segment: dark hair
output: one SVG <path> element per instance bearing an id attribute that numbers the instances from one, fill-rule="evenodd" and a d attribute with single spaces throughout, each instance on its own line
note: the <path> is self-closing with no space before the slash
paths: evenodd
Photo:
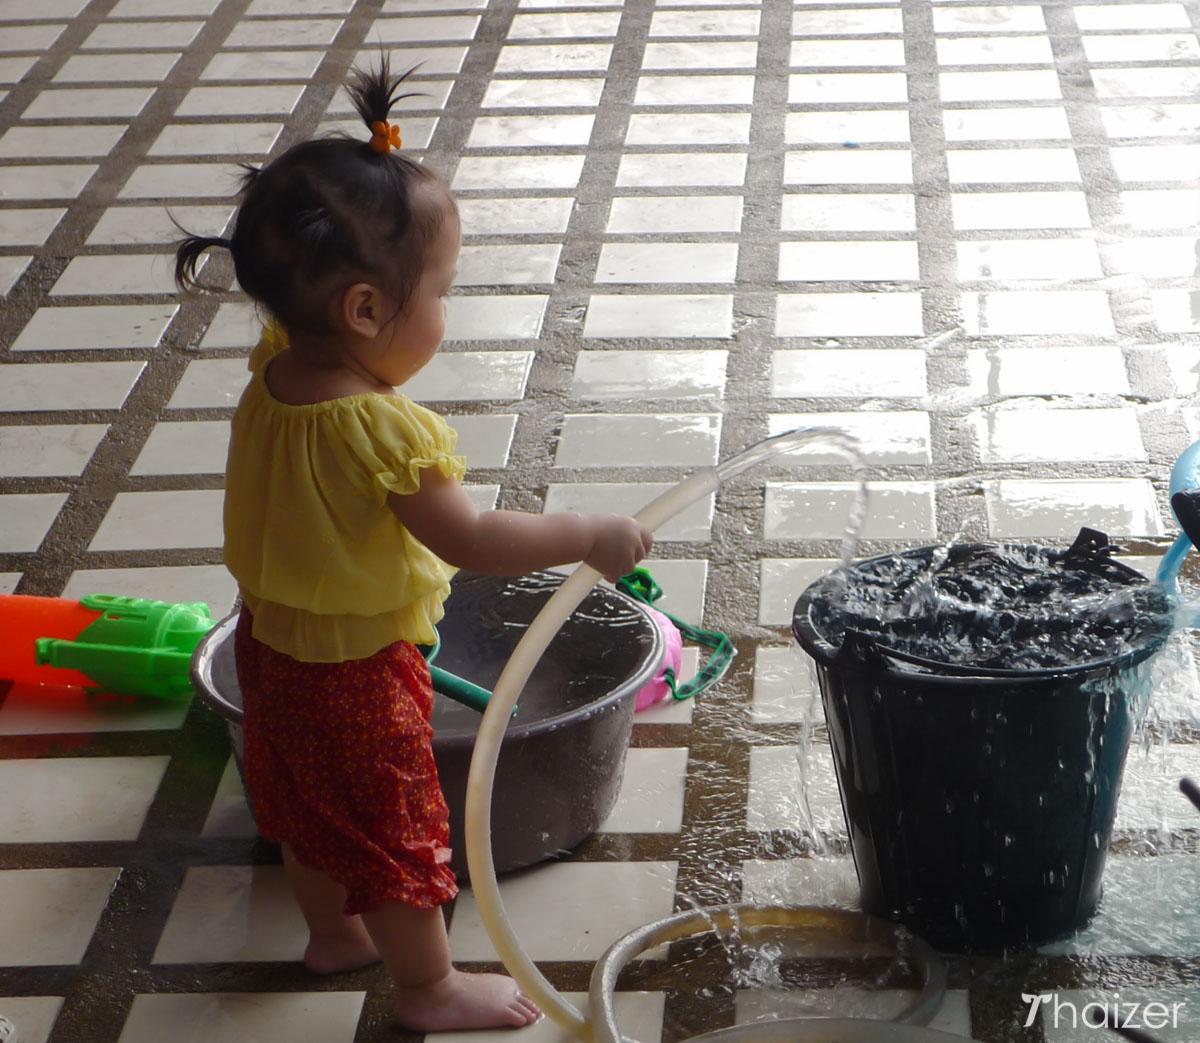
<path id="1" fill-rule="evenodd" d="M 226 246 L 232 254 L 237 281 L 243 290 L 286 328 L 330 329 L 330 299 L 357 281 L 372 281 L 390 293 L 402 311 L 420 278 L 425 251 L 455 207 L 449 189 L 435 173 L 397 152 L 375 150 L 368 141 L 339 135 L 300 142 L 260 169 L 246 164 L 231 238 L 188 235 L 177 244 L 175 278 L 181 291 L 208 290 L 197 279 L 197 268 L 204 252 L 214 246 Z M 354 70 L 346 87 L 355 108 L 367 126 L 386 120 L 395 102 L 415 95 L 396 93 L 414 70 L 392 77 L 386 53 L 375 70 Z"/>

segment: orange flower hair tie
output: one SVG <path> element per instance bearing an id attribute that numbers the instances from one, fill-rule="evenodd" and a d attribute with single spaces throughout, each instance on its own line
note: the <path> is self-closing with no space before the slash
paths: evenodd
<path id="1" fill-rule="evenodd" d="M 385 121 L 376 121 L 371 124 L 372 136 L 369 143 L 372 149 L 382 154 L 387 154 L 394 148 L 399 149 L 401 145 L 401 138 L 399 126 Z"/>

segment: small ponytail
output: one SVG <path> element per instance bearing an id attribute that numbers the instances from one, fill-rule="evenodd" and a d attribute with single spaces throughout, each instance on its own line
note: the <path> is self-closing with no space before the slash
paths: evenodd
<path id="1" fill-rule="evenodd" d="M 375 134 L 375 123 L 388 123 L 390 111 L 398 102 L 407 98 L 421 96 L 421 92 L 411 91 L 398 94 L 401 84 L 416 71 L 417 65 L 396 76 L 391 75 L 390 61 L 387 53 L 381 50 L 379 66 L 374 69 L 353 69 L 346 88 L 355 109 L 368 128 Z"/>
<path id="2" fill-rule="evenodd" d="M 200 236 L 188 234 L 176 244 L 175 282 L 182 292 L 204 291 L 214 289 L 199 282 L 197 278 L 197 270 L 204 252 L 210 248 L 223 248 L 229 251 L 232 247 L 231 240 L 223 237 Z"/>

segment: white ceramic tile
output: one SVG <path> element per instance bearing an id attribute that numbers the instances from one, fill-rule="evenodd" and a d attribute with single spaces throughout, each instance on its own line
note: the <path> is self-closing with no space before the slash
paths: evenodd
<path id="1" fill-rule="evenodd" d="M 459 255 L 455 285 L 462 286 L 542 284 L 553 283 L 561 249 L 559 244 L 530 244 L 526 245 L 508 245 L 464 246 Z"/>
<path id="2" fill-rule="evenodd" d="M 526 40 L 533 39 L 611 37 L 616 35 L 620 20 L 620 11 L 614 12 L 555 12 L 543 14 L 517 14 L 513 16 L 507 35 L 509 40 Z"/>
<path id="3" fill-rule="evenodd" d="M 24 77 L 38 60 L 38 56 L 34 55 L 15 57 L 6 57 L 0 56 L 0 83 L 9 84 L 16 84 Z"/>
<path id="4" fill-rule="evenodd" d="M 1065 940 L 1042 947 L 1039 952 L 1046 955 L 1085 955 L 1089 956 L 1156 955 L 1191 957 L 1200 949 L 1200 923 L 1194 915 L 1190 898 L 1197 884 L 1198 863 L 1185 852 L 1146 858 L 1128 855 L 1109 854 L 1105 865 L 1103 898 L 1098 914 L 1089 927 Z"/>
<path id="5" fill-rule="evenodd" d="M 100 305 L 45 307 L 38 309 L 12 345 L 14 351 L 120 348 L 146 349 L 156 347 L 178 308 L 175 304 L 156 305 Z"/>
<path id="6" fill-rule="evenodd" d="M 782 337 L 896 336 L 919 335 L 923 332 L 921 310 L 921 294 L 917 292 L 894 292 L 890 293 L 817 293 L 777 295 L 775 334 Z"/>
<path id="7" fill-rule="evenodd" d="M 245 359 L 213 359 L 190 362 L 168 403 L 168 408 L 231 408 L 235 406 L 249 378 Z"/>
<path id="8" fill-rule="evenodd" d="M 1200 58 L 1200 45 L 1193 34 L 1175 33 L 1163 34 L 1086 35 L 1082 37 L 1083 48 L 1089 63 L 1144 61 L 1170 61 Z"/>
<path id="9" fill-rule="evenodd" d="M 1009 140 L 1013 141 L 1059 139 L 1068 140 L 1072 137 L 1065 110 L 1056 106 L 1036 107 L 946 110 L 943 114 L 946 138 L 950 141 Z"/>
<path id="10" fill-rule="evenodd" d="M 1190 228 L 1200 223 L 1200 190 L 1145 189 L 1120 192 L 1121 211 L 1125 221 L 1133 227 L 1139 229 L 1172 228 Z"/>
<path id="11" fill-rule="evenodd" d="M 907 76 L 903 73 L 839 73 L 793 74 L 789 76 L 788 102 L 792 104 L 830 104 L 870 102 L 903 103 L 907 101 Z"/>
<path id="12" fill-rule="evenodd" d="M 1195 274 L 1197 263 L 1196 247 L 1198 239 L 1194 236 L 1154 236 L 1113 243 L 1102 250 L 1102 257 L 1107 268 L 1115 274 L 1131 274 L 1151 279 L 1186 278 Z"/>
<path id="13" fill-rule="evenodd" d="M 136 117 L 153 94 L 153 88 L 133 87 L 109 87 L 105 88 L 71 88 L 49 89 L 41 92 L 22 113 L 22 119 L 79 119 L 87 117 Z"/>
<path id="14" fill-rule="evenodd" d="M 126 362 L 41 363 L 21 365 L 11 364 L 4 368 L 5 379 L 0 382 L 0 412 L 35 411 L 57 409 L 119 409 L 144 367 L 145 362 Z"/>
<path id="15" fill-rule="evenodd" d="M 898 9 L 876 8 L 845 8 L 819 11 L 794 11 L 792 18 L 792 35 L 798 37 L 840 35 L 900 35 L 903 31 L 902 12 Z"/>
<path id="16" fill-rule="evenodd" d="M 33 258 L 26 256 L 0 256 L 0 296 L 7 295 L 24 272 Z"/>
<path id="17" fill-rule="evenodd" d="M 231 754 L 227 762 L 201 833 L 203 837 L 233 837 L 252 838 L 258 835 L 252 812 L 247 801 L 235 759 Z"/>
<path id="18" fill-rule="evenodd" d="M 569 414 L 564 417 L 554 461 L 556 467 L 622 467 L 630 464 L 696 468 L 715 465 L 718 459 L 721 419 L 717 414 L 645 414 L 613 413 L 609 414 Z M 631 449 L 634 445 L 643 447 L 631 461 Z"/>
<path id="19" fill-rule="evenodd" d="M 1137 461 L 1146 459 L 1135 411 L 1131 409 L 1076 409 L 1068 411 L 1002 407 L 982 411 L 974 417 L 974 427 L 983 463 L 1014 462 L 1047 462 L 1128 460 Z"/>
<path id="20" fill-rule="evenodd" d="M 643 55 L 642 68 L 648 70 L 742 69 L 755 67 L 757 62 L 757 43 L 752 41 L 699 42 L 647 43 Z"/>
<path id="21" fill-rule="evenodd" d="M 678 833 L 682 828 L 684 793 L 688 758 L 688 748 L 633 748 L 627 751 L 621 787 L 615 807 L 597 830 L 601 833 Z"/>
<path id="22" fill-rule="evenodd" d="M 827 194 L 785 195 L 782 200 L 781 227 L 784 231 L 914 231 L 916 226 L 914 199 L 910 194 L 872 194 L 840 193 L 835 195 Z"/>
<path id="23" fill-rule="evenodd" d="M 23 574 L 16 572 L 0 572 L 0 593 L 13 593 Z"/>
<path id="24" fill-rule="evenodd" d="M 156 993 L 135 995 L 121 1034 L 120 1043 L 153 1043 L 187 1033 L 202 1033 L 207 1043 L 241 1043 L 251 1039 L 265 1043 L 283 1043 L 307 1037 L 330 1043 L 353 1043 L 366 993 L 349 991 L 271 992 L 254 991 L 241 993 L 208 992 L 196 993 Z"/>
<path id="25" fill-rule="evenodd" d="M 859 491 L 857 485 L 847 482 L 809 483 L 782 483 L 768 482 L 764 512 L 764 535 L 766 539 L 837 539 L 843 536 Z M 873 482 L 870 487 L 870 506 L 860 536 L 866 539 L 878 538 L 907 540 L 932 538 L 936 533 L 933 483 L 917 482 Z"/>
<path id="26" fill-rule="evenodd" d="M 66 493 L 12 493 L 0 495 L 0 552 L 17 553 L 36 551 L 67 499 Z"/>
<path id="27" fill-rule="evenodd" d="M 346 14 L 353 8 L 353 0 L 253 0 L 247 10 L 247 14 L 252 17 L 283 16 L 312 16 Z"/>
<path id="28" fill-rule="evenodd" d="M 754 76 L 729 74 L 717 75 L 640 76 L 638 80 L 633 103 L 638 106 L 724 105 L 750 105 L 754 99 Z"/>
<path id="29" fill-rule="evenodd" d="M 1033 64 L 1052 65 L 1054 60 L 1048 36 L 1024 36 L 1016 37 L 994 36 L 976 37 L 953 37 L 936 39 L 937 58 L 941 65 L 982 65 Z"/>
<path id="30" fill-rule="evenodd" d="M 259 50 L 255 51 L 227 51 L 216 54 L 200 74 L 200 81 L 229 80 L 263 80 L 278 81 L 299 80 L 308 81 L 313 77 L 324 56 L 324 52 L 312 50 L 281 51 Z"/>
<path id="31" fill-rule="evenodd" d="M 988 279 L 1008 282 L 1026 280 L 1068 281 L 1079 279 L 1098 279 L 1104 276 L 1094 242 L 1089 239 L 1031 239 L 1027 240 L 979 240 L 957 243 L 958 279 L 964 281 Z"/>
<path id="32" fill-rule="evenodd" d="M 446 420 L 458 435 L 457 452 L 467 457 L 469 469 L 486 468 L 501 468 L 507 466 L 509 453 L 517 422 L 517 416 L 509 414 L 493 415 L 461 415 L 447 416 Z"/>
<path id="33" fill-rule="evenodd" d="M 680 37 L 689 36 L 700 37 L 723 36 L 759 36 L 760 16 L 758 10 L 720 10 L 672 11 L 656 10 L 652 15 L 649 30 L 649 37 Z"/>
<path id="34" fill-rule="evenodd" d="M 194 197 L 201 198 L 231 198 L 240 189 L 241 173 L 235 163 L 198 163 L 163 163 L 143 165 L 133 171 L 117 195 L 121 199 Z"/>
<path id="35" fill-rule="evenodd" d="M 172 963 L 254 961 L 300 961 L 309 936 L 306 925 L 280 865 L 207 865 L 188 868 L 151 961 L 157 964 Z"/>
<path id="36" fill-rule="evenodd" d="M 1105 132 L 1109 138 L 1167 137 L 1172 136 L 1193 138 L 1200 129 L 1200 105 L 1162 103 L 1150 105 L 1107 105 L 1101 107 L 1100 113 Z"/>
<path id="37" fill-rule="evenodd" d="M 228 348 L 238 348 L 246 350 L 247 354 L 260 337 L 262 325 L 254 305 L 247 302 L 227 302 L 220 305 L 216 314 L 200 342 L 200 349 L 205 350 Z"/>
<path id="38" fill-rule="evenodd" d="M 66 212 L 65 208 L 48 208 L 6 209 L 4 213 L 4 221 L 0 226 L 0 247 L 43 245 Z"/>
<path id="39" fill-rule="evenodd" d="M 860 909 L 858 881 L 851 856 L 822 856 L 743 862 L 743 900 L 766 904 L 803 904 L 851 909 Z"/>
<path id="40" fill-rule="evenodd" d="M 77 687 L 48 685 L 18 684 L 12 686 L 0 711 L 0 735 L 22 736 L 71 734 L 84 735 L 101 732 L 171 731 L 181 727 L 191 704 L 191 696 L 172 699 L 159 699 L 107 694 L 90 694 Z M 107 588 L 89 587 L 84 593 L 108 592 Z M 64 596 L 80 596 L 64 592 Z"/>
<path id="41" fill-rule="evenodd" d="M 864 143 L 906 142 L 910 140 L 908 112 L 900 110 L 881 110 L 877 111 L 833 111 L 788 113 L 785 119 L 785 141 L 791 144 L 819 143 L 857 145 Z"/>
<path id="42" fill-rule="evenodd" d="M 11 869 L 0 872 L 0 966 L 19 967 L 74 965 L 81 961 L 96 925 L 120 873 L 119 867 L 81 867 L 77 868 Z"/>
<path id="43" fill-rule="evenodd" d="M 195 234 L 216 236 L 221 235 L 228 225 L 234 209 L 231 204 L 189 206 L 172 204 L 168 206 L 160 205 L 140 205 L 111 207 L 103 213 L 86 240 L 87 245 L 171 245 L 181 237 L 180 226 Z"/>
<path id="44" fill-rule="evenodd" d="M 1053 70 L 1022 70 L 1014 71 L 943 72 L 939 76 L 940 97 L 944 103 L 963 102 L 1020 100 L 1053 100 L 1062 98 L 1057 72 Z"/>
<path id="45" fill-rule="evenodd" d="M 846 830 L 831 753 L 827 743 L 813 742 L 810 750 L 804 752 L 797 746 L 752 746 L 750 752 L 746 828 L 758 832 L 784 830 L 824 837 L 845 837 Z"/>
<path id="46" fill-rule="evenodd" d="M 71 18 L 79 13 L 86 4 L 86 0 L 8 0 L 0 14 L 0 21 Z"/>
<path id="47" fill-rule="evenodd" d="M 966 364 L 972 392 L 983 395 L 1028 396 L 1071 395 L 1126 395 L 1130 389 L 1124 358 L 1120 349 L 1114 345 L 1076 348 L 1041 347 L 1025 349 L 992 348 L 985 351 L 975 350 L 967 353 Z"/>
<path id="48" fill-rule="evenodd" d="M 873 68 L 880 67 L 901 67 L 905 65 L 904 46 L 902 40 L 801 40 L 792 42 L 790 50 L 789 63 L 792 68 L 857 67 Z"/>
<path id="49" fill-rule="evenodd" d="M 224 421 L 197 421 L 193 422 L 168 422 L 156 424 L 130 471 L 130 475 L 206 474 L 224 474 L 229 438 L 229 424 Z"/>
<path id="50" fill-rule="evenodd" d="M 1135 743 L 1129 751 L 1125 765 L 1114 829 L 1119 830 L 1159 830 L 1175 832 L 1195 828 L 1196 810 L 1179 791 L 1178 784 L 1182 777 L 1196 778 L 1200 773 L 1200 747 L 1178 744 L 1155 743 L 1147 748 Z"/>
<path id="51" fill-rule="evenodd" d="M 533 352 L 520 351 L 450 352 L 442 351 L 426 367 L 404 385 L 404 393 L 418 401 L 496 400 L 501 401 L 518 400 L 523 397 L 533 358 Z"/>
<path id="52" fill-rule="evenodd" d="M 621 157 L 616 183 L 620 187 L 681 187 L 687 185 L 712 185 L 740 187 L 745 182 L 747 159 L 746 153 L 689 153 L 627 154 Z"/>
<path id="53" fill-rule="evenodd" d="M 573 198 L 564 196 L 545 198 L 459 199 L 458 206 L 464 236 L 480 235 L 531 234 L 555 235 L 566 232 L 573 206 Z"/>
<path id="54" fill-rule="evenodd" d="M 948 150 L 946 154 L 951 183 L 1046 182 L 1079 182 L 1081 177 L 1074 151 L 1068 148 L 1023 148 L 1007 149 Z"/>
<path id="55" fill-rule="evenodd" d="M 454 85 L 454 80 L 435 80 L 422 77 L 407 84 L 405 94 L 412 92 L 410 96 L 398 99 L 392 110 L 393 115 L 404 116 L 408 112 L 445 109 L 449 94 Z M 339 88 L 325 113 L 325 118 L 344 118 L 350 120 L 359 119 L 344 88 Z M 411 57 L 403 52 L 393 52 L 392 69 L 406 70 L 412 63 Z M 355 64 L 365 66 L 378 61 L 378 50 L 371 52 L 364 52 Z"/>
<path id="56" fill-rule="evenodd" d="M 97 169 L 93 164 L 36 164 L 4 167 L 0 168 L 0 201 L 19 200 L 73 199 L 81 193 Z"/>
<path id="57" fill-rule="evenodd" d="M 83 48 L 89 50 L 171 49 L 188 47 L 205 22 L 195 20 L 174 20 L 167 21 L 123 22 L 109 22 L 98 25 L 85 40 Z"/>
<path id="58" fill-rule="evenodd" d="M 23 26 L 9 25 L 5 27 L 4 37 L 0 44 L 0 52 L 44 51 L 51 47 L 67 26 L 63 24 L 44 23 Z"/>
<path id="59" fill-rule="evenodd" d="M 743 145 L 749 142 L 750 113 L 689 113 L 688 118 L 682 120 L 668 114 L 635 114 L 630 117 L 625 140 L 627 146 L 651 145 L 655 146 L 690 145 Z"/>
<path id="60" fill-rule="evenodd" d="M 1003 291 L 962 294 L 963 329 L 971 336 L 988 336 L 1018 334 L 1070 334 L 1113 335 L 1114 329 L 1107 294 L 1099 290 L 1039 290 L 1035 291 Z"/>
<path id="61" fill-rule="evenodd" d="M 708 562 L 703 559 L 667 559 L 655 552 L 655 556 L 642 564 L 662 589 L 662 596 L 654 602 L 655 607 L 686 621 L 699 625 L 703 622 L 708 569 Z M 684 652 L 685 660 L 681 677 L 687 672 L 688 666 L 686 659 L 689 651 L 696 651 L 695 646 L 686 646 Z"/>
<path id="62" fill-rule="evenodd" d="M 599 103 L 605 80 L 596 77 L 586 78 L 507 79 L 493 80 L 488 83 L 481 105 L 484 109 L 493 108 L 596 107 Z"/>
<path id="63" fill-rule="evenodd" d="M 780 281 L 869 281 L 918 280 L 919 272 L 917 244 L 909 242 L 785 242 L 780 245 L 778 276 Z"/>
<path id="64" fill-rule="evenodd" d="M 535 116 L 486 116 L 475 119 L 466 144 L 467 148 L 526 148 L 569 147 L 586 148 L 590 140 L 594 115 L 539 115 Z"/>
<path id="65" fill-rule="evenodd" d="M 1020 192 L 1003 192 L 955 193 L 951 195 L 951 208 L 955 228 L 961 230 L 1060 228 L 1066 229 L 1088 228 L 1092 225 L 1084 192 L 1064 190 L 1055 192 L 1024 191 Z"/>
<path id="66" fill-rule="evenodd" d="M 837 413 L 771 414 L 767 417 L 769 435 L 781 434 L 801 426 L 831 427 L 850 435 L 858 441 L 858 450 L 866 462 L 879 465 L 902 464 L 927 465 L 931 463 L 929 416 L 926 411 L 906 411 Z M 829 449 L 822 449 L 819 444 L 788 455 L 788 461 L 794 466 L 809 464 L 846 463 L 846 456 Z"/>
<path id="67" fill-rule="evenodd" d="M 594 282 L 599 284 L 612 283 L 733 283 L 736 273 L 738 246 L 733 243 L 699 243 L 677 244 L 649 243 L 607 243 L 602 246 Z"/>
<path id="68" fill-rule="evenodd" d="M 198 602 L 208 605 L 210 616 L 215 619 L 222 618 L 232 610 L 237 593 L 236 583 L 221 565 L 192 565 L 188 566 L 155 566 L 116 568 L 80 569 L 72 572 L 62 596 L 78 598 L 94 592 L 119 596 L 145 598 L 170 602 Z"/>
<path id="69" fill-rule="evenodd" d="M 811 662 L 794 641 L 791 645 L 778 647 L 758 646 L 755 651 L 751 712 L 752 722 L 763 724 L 791 724 L 821 719 L 820 699 L 809 664 Z"/>
<path id="70" fill-rule="evenodd" d="M 1194 67 L 1174 67 L 1169 68 L 1116 69 L 1112 70 L 1093 69 L 1091 75 L 1099 98 L 1152 97 L 1195 97 L 1197 89 L 1200 85 L 1200 71 Z"/>
<path id="71" fill-rule="evenodd" d="M 221 116 L 244 115 L 258 116 L 290 114 L 298 103 L 304 85 L 271 85 L 253 86 L 196 86 L 189 90 L 175 111 L 175 116 Z"/>
<path id="72" fill-rule="evenodd" d="M 656 196 L 618 197 L 612 201 L 606 231 L 613 234 L 692 232 L 706 233 L 735 232 L 740 231 L 743 200 L 741 196 L 694 196 Z"/>
<path id="73" fill-rule="evenodd" d="M 94 55 L 78 54 L 67 59 L 51 81 L 56 83 L 91 82 L 106 84 L 114 82 L 137 83 L 162 83 L 181 56 L 178 52 L 157 52 L 159 53 L 99 54 Z"/>
<path id="74" fill-rule="evenodd" d="M 50 290 L 51 297 L 71 296 L 173 294 L 175 290 L 173 274 L 174 258 L 165 254 L 125 254 L 114 256 L 86 256 L 73 258 Z"/>
<path id="75" fill-rule="evenodd" d="M 332 44 L 343 23 L 341 19 L 335 18 L 305 19 L 289 18 L 261 22 L 243 21 L 236 24 L 225 39 L 224 47 L 309 46 L 322 46 Z"/>
<path id="76" fill-rule="evenodd" d="M 973 35 L 989 32 L 1045 32 L 1046 26 L 1040 7 L 991 5 L 985 6 L 962 5 L 961 6 L 933 8 L 934 31 L 938 33 L 968 33 Z"/>
<path id="77" fill-rule="evenodd" d="M 1166 349 L 1166 359 L 1176 391 L 1180 394 L 1192 396 L 1200 393 L 1200 354 L 1192 345 L 1168 345 Z"/>
<path id="78" fill-rule="evenodd" d="M 571 391 L 573 398 L 607 400 L 634 397 L 650 399 L 700 398 L 719 397 L 724 391 L 728 352 L 715 350 L 694 351 L 672 350 L 596 351 L 584 350 L 577 353 Z"/>
<path id="79" fill-rule="evenodd" d="M 822 185 L 827 184 L 910 184 L 912 180 L 912 157 L 907 150 L 854 150 L 833 151 L 790 151 L 785 154 L 784 183 L 791 184 Z"/>
<path id="80" fill-rule="evenodd" d="M 549 483 L 545 499 L 544 513 L 567 510 L 587 512 L 599 511 L 634 514 L 671 487 L 672 483 L 597 483 L 573 482 L 568 484 Z M 662 525 L 655 533 L 656 543 L 680 540 L 708 540 L 711 525 L 714 501 L 712 496 L 702 498 Z"/>
<path id="81" fill-rule="evenodd" d="M 495 73 L 557 72 L 590 72 L 607 69 L 612 49 L 610 44 L 587 43 L 583 44 L 563 44 L 507 45 L 502 47 L 496 61 Z"/>
<path id="82" fill-rule="evenodd" d="M 465 340 L 490 340 L 531 339 L 539 336 L 547 299 L 545 295 L 532 294 L 519 296 L 499 296 L 453 297 L 448 300 L 448 312 L 445 337 L 446 341 Z"/>
<path id="83" fill-rule="evenodd" d="M 732 297 L 725 295 L 660 295 L 641 294 L 624 296 L 591 295 L 582 336 L 589 338 L 627 338 L 654 337 L 693 338 L 697 337 L 728 338 L 732 333 Z"/>
<path id="84" fill-rule="evenodd" d="M 47 1043 L 64 1000 L 58 996 L 29 996 L 13 997 L 0 997 L 0 1009 L 18 1029 L 20 1043 Z"/>
<path id="85" fill-rule="evenodd" d="M 156 17 L 168 15 L 211 15 L 220 0 L 120 0 L 109 12 L 111 18 L 135 18 L 152 16 Z"/>
<path id="86" fill-rule="evenodd" d="M 112 150 L 127 128 L 123 125 L 77 125 L 47 127 L 23 126 L 10 128 L 0 139 L 0 156 L 17 159 L 35 156 L 39 158 L 55 158 L 105 156 Z"/>
<path id="87" fill-rule="evenodd" d="M 637 926 L 666 917 L 672 912 L 677 865 L 670 862 L 602 862 L 549 864 L 506 876 L 499 886 L 508 919 L 530 957 L 535 960 L 595 960 L 612 942 Z M 457 900 L 450 930 L 450 946 L 457 960 L 493 960 L 497 958 L 483 927 L 472 893 L 465 888 Z M 588 903 L 577 901 L 580 894 L 588 894 Z"/>
<path id="88" fill-rule="evenodd" d="M 33 477 L 78 476 L 88 464 L 94 451 L 108 429 L 104 424 L 70 425 L 54 425 L 0 426 L 0 477 Z"/>
<path id="89" fill-rule="evenodd" d="M 9 796 L 0 807 L 0 832 L 10 843 L 56 843 L 136 840 L 170 758 L 166 755 L 135 757 L 63 757 L 32 760 L 15 759 L 0 761 L 0 785 Z"/>
<path id="90" fill-rule="evenodd" d="M 765 626 L 791 626 L 796 600 L 808 586 L 838 566 L 839 562 L 835 559 L 782 559 L 764 558 L 760 560 L 758 622 Z"/>
<path id="91" fill-rule="evenodd" d="M 451 182 L 451 187 L 456 191 L 485 189 L 493 191 L 507 189 L 567 189 L 576 186 L 582 171 L 584 159 L 583 155 L 549 155 L 543 156 L 524 155 L 520 156 L 466 156 L 460 160 Z"/>
<path id="92" fill-rule="evenodd" d="M 422 43 L 428 41 L 457 41 L 470 40 L 475 36 L 480 20 L 478 15 L 456 14 L 443 16 L 407 16 L 401 19 L 378 19 L 372 29 L 372 34 L 379 32 L 385 42 Z"/>
<path id="93" fill-rule="evenodd" d="M 217 548 L 223 544 L 221 513 L 224 493 L 219 490 L 180 490 L 118 493 L 88 547 L 92 550 L 119 550 L 185 548 Z"/>
<path id="94" fill-rule="evenodd" d="M 1158 328 L 1164 333 L 1200 332 L 1200 301 L 1194 291 L 1182 290 L 1152 290 L 1149 294 Z"/>
<path id="95" fill-rule="evenodd" d="M 1142 3 L 1128 6 L 1094 5 L 1077 5 L 1073 9 L 1077 25 L 1083 32 L 1132 29 L 1191 28 L 1184 4 L 1174 3 Z"/>
<path id="96" fill-rule="evenodd" d="M 1141 479 L 1094 479 L 1020 480 L 991 481 L 984 486 L 990 537 L 1073 539 L 1081 525 L 1099 529 L 1112 537 L 1159 536 L 1163 530 L 1154 490 L 1149 481 Z"/>
<path id="97" fill-rule="evenodd" d="M 927 390 L 924 351 L 909 349 L 819 349 L 778 350 L 771 354 L 771 395 L 778 398 L 860 398 L 923 397 Z"/>

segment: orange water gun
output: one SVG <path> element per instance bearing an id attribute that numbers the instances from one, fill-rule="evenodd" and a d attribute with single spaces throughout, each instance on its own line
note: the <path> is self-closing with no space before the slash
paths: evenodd
<path id="1" fill-rule="evenodd" d="M 168 698 L 190 695 L 189 665 L 196 645 L 217 624 L 204 603 L 176 603 L 103 595 L 88 595 L 78 600 L 24 595 L 0 595 L 0 679 L 21 683 L 82 687 L 91 692 Z"/>

